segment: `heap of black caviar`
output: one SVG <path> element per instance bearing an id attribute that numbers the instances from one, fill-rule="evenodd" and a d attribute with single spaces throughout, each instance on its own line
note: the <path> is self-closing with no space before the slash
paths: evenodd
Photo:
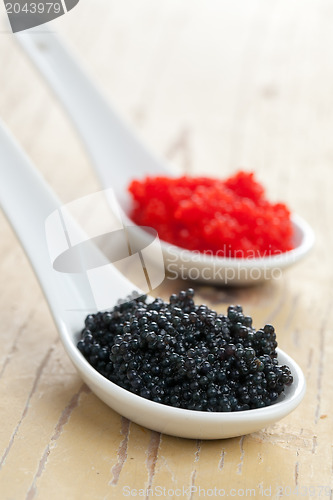
<path id="1" fill-rule="evenodd" d="M 87 315 L 78 348 L 92 366 L 106 378 L 127 390 L 158 403 L 194 410 L 223 412 L 246 410 L 271 405 L 293 380 L 289 367 L 278 365 L 276 350 L 277 344 L 274 328 L 270 324 L 256 331 L 252 326 L 252 318 L 244 315 L 241 306 L 230 306 L 226 317 L 210 309 L 205 305 L 195 305 L 193 288 L 170 296 L 170 304 L 157 297 L 152 303 L 147 303 L 147 297 L 134 298 L 116 306 L 112 311 Z"/>

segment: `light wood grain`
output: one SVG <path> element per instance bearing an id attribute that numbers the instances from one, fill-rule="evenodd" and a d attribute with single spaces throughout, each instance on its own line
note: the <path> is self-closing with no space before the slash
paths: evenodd
<path id="1" fill-rule="evenodd" d="M 238 496 L 259 496 L 262 488 L 274 498 L 280 498 L 278 487 L 287 488 L 282 496 L 332 499 L 333 331 L 332 297 L 333 127 L 333 5 L 329 0 L 307 1 L 190 0 L 161 2 L 150 0 L 98 0 L 82 2 L 68 14 L 51 25 L 72 43 L 113 104 L 154 152 L 169 161 L 174 171 L 225 176 L 240 166 L 255 170 L 272 199 L 285 201 L 311 224 L 317 234 L 316 248 L 306 260 L 283 274 L 283 278 L 259 287 L 232 289 L 195 285 L 198 299 L 223 312 L 230 303 L 241 303 L 258 328 L 269 321 L 277 327 L 279 345 L 294 356 L 306 374 L 308 388 L 305 400 L 297 410 L 277 424 L 254 434 L 238 438 L 208 442 L 185 440 L 157 434 L 127 421 L 100 402 L 83 384 L 65 355 L 38 284 L 5 218 L 0 214 L 0 422 L 0 499 L 7 500 L 105 499 L 122 498 L 127 490 L 153 488 L 143 498 L 153 498 L 154 488 L 166 488 L 166 498 L 180 498 L 170 491 L 185 487 L 183 498 L 197 499 L 210 489 L 239 490 Z M 60 106 L 24 57 L 4 21 L 0 35 L 0 114 L 64 203 L 98 189 L 98 184 L 84 150 Z M 186 282 L 167 280 L 155 293 L 165 297 L 187 286 Z"/>

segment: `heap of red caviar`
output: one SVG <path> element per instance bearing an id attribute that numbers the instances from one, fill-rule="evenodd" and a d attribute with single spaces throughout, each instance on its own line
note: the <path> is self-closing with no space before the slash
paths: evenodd
<path id="1" fill-rule="evenodd" d="M 266 199 L 264 187 L 256 180 L 253 172 L 240 171 L 225 180 L 215 178 L 182 176 L 177 178 L 167 177 L 147 177 L 142 180 L 133 180 L 128 187 L 134 201 L 131 217 L 135 223 L 142 226 L 150 226 L 157 230 L 160 239 L 186 249 L 223 257 L 252 258 L 279 254 L 293 249 L 293 230 L 288 207 L 282 203 L 272 203 Z"/>

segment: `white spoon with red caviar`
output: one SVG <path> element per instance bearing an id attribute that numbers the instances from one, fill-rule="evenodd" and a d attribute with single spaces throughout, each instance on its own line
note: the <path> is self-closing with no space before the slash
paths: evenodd
<path id="1" fill-rule="evenodd" d="M 124 223 L 133 225 L 128 215 L 131 208 L 131 200 L 128 191 L 128 185 L 132 179 L 159 175 L 174 176 L 164 163 L 157 159 L 148 151 L 129 126 L 125 124 L 111 107 L 73 54 L 54 33 L 46 32 L 44 25 L 40 32 L 38 28 L 15 34 L 23 48 L 60 100 L 71 119 L 89 153 L 103 188 L 113 188 L 122 211 Z M 220 257 L 201 254 L 161 241 L 166 270 L 173 279 L 182 278 L 219 285 L 238 285 L 255 284 L 273 278 L 280 277 L 282 270 L 296 263 L 308 253 L 314 244 L 314 234 L 310 226 L 300 216 L 293 214 L 292 219 L 294 234 L 293 242 L 294 248 L 290 251 L 276 255 L 251 259 Z M 142 230 L 143 243 L 147 237 Z"/>
<path id="2" fill-rule="evenodd" d="M 172 407 L 148 400 L 124 389 L 105 378 L 92 367 L 79 351 L 77 345 L 87 312 L 91 312 L 91 290 L 85 275 L 60 273 L 53 268 L 48 249 L 45 233 L 45 222 L 50 215 L 61 208 L 61 204 L 43 179 L 4 127 L 0 123 L 0 153 L 1 157 L 0 170 L 1 177 L 0 188 L 0 204 L 22 245 L 44 292 L 65 350 L 82 378 L 95 394 L 114 410 L 136 423 L 156 431 L 185 438 L 204 439 L 218 439 L 238 436 L 257 431 L 286 416 L 297 407 L 305 394 L 306 384 L 302 370 L 290 356 L 278 349 L 278 361 L 280 365 L 286 364 L 290 368 L 294 383 L 290 384 L 272 406 L 230 413 L 196 411 Z M 119 296 L 124 297 L 133 291 L 133 285 L 114 268 L 106 279 L 111 279 L 115 305 Z M 62 244 L 55 240 L 54 244 Z"/>

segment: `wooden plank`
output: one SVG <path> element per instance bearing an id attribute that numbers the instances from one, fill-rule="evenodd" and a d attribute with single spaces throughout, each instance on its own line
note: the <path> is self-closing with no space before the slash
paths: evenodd
<path id="1" fill-rule="evenodd" d="M 67 15 L 51 25 L 73 44 L 109 99 L 155 153 L 166 159 L 176 172 L 225 176 L 240 166 L 255 170 L 272 199 L 287 201 L 293 210 L 305 217 L 316 231 L 316 247 L 308 258 L 277 280 L 259 287 L 231 289 L 194 284 L 198 300 L 224 312 L 230 303 L 241 303 L 258 328 L 269 321 L 277 327 L 279 345 L 294 356 L 306 374 L 308 390 L 302 406 L 280 422 L 249 436 L 206 442 L 162 436 L 127 421 L 104 405 L 83 384 L 65 355 L 36 280 L 4 217 L 0 216 L 0 402 L 0 499 L 111 499 L 134 494 L 153 499 L 156 492 L 167 498 L 183 497 L 194 500 L 215 489 L 236 496 L 332 498 L 332 393 L 333 389 L 332 296 L 332 191 L 333 185 L 332 152 L 333 8 L 329 0 L 266 2 L 262 0 L 232 2 L 187 0 L 175 2 L 97 0 L 81 3 Z M 19 50 L 12 36 L 3 28 L 0 47 L 1 73 L 0 109 L 3 118 L 64 202 L 100 189 L 83 148 L 60 106 Z M 181 280 L 166 280 L 154 293 L 165 298 L 174 291 L 187 287 L 189 283 Z"/>

